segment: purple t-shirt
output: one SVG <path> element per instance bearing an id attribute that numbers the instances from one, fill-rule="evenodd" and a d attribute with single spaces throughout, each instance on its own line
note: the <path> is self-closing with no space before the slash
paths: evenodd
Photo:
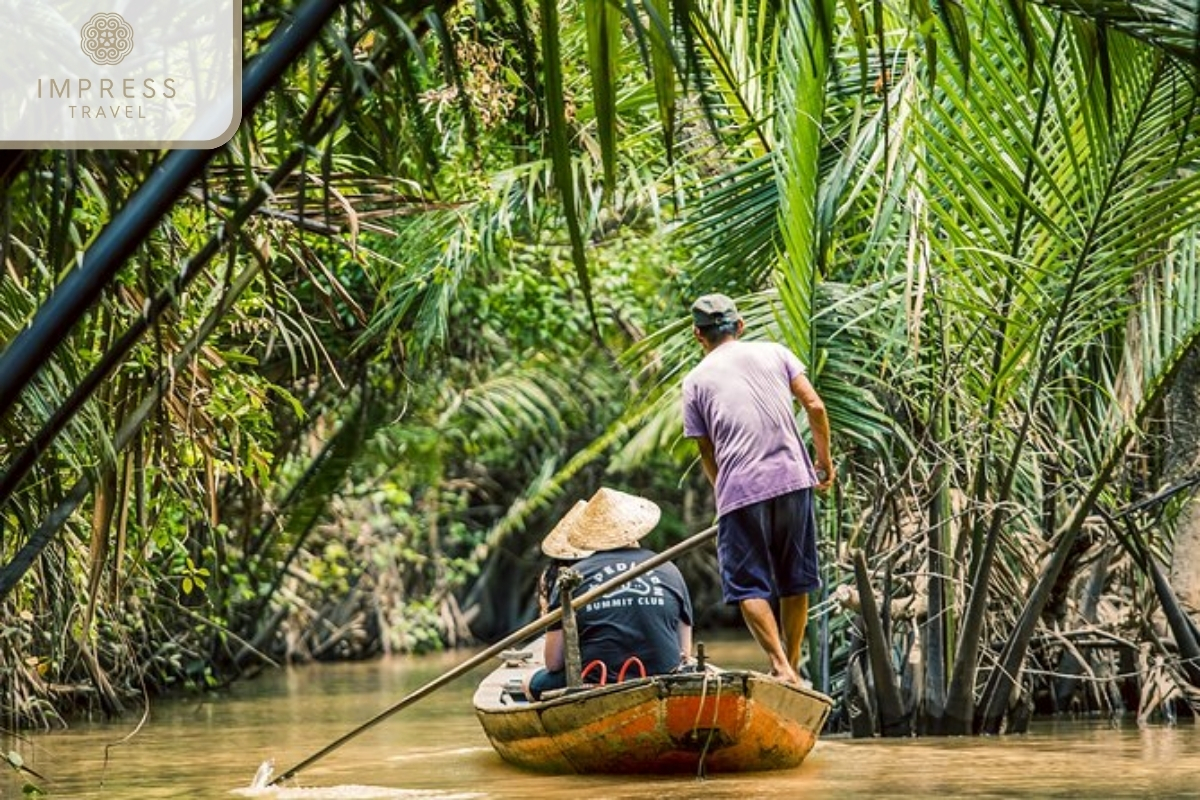
<path id="1" fill-rule="evenodd" d="M 818 483 L 809 455 L 796 430 L 791 381 L 806 370 L 793 352 L 776 343 L 731 340 L 711 351 L 683 380 L 683 415 L 685 436 L 693 438 L 707 437 L 713 444 L 718 471 L 716 487 L 717 512 L 720 516 L 739 508 Z"/>

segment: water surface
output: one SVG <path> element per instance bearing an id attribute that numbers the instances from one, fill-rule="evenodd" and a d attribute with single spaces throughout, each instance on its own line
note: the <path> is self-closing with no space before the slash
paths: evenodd
<path id="1" fill-rule="evenodd" d="M 139 731 L 137 715 L 111 723 L 78 723 L 68 731 L 26 734 L 18 741 L 0 736 L 2 750 L 13 749 L 49 780 L 39 783 L 52 799 L 184 798 L 234 800 L 239 797 L 288 798 L 560 798 L 674 800 L 681 797 L 711 800 L 949 797 L 1195 797 L 1200 794 L 1200 735 L 1190 720 L 1177 727 L 1138 728 L 1129 720 L 1116 725 L 1104 720 L 1037 722 L 1030 734 L 1014 737 L 888 740 L 823 737 L 802 767 L 786 772 L 698 777 L 541 776 L 517 770 L 496 757 L 471 711 L 471 694 L 484 669 L 458 680 L 385 721 L 308 768 L 281 789 L 248 790 L 261 763 L 272 758 L 280 774 L 470 655 L 452 653 L 420 658 L 397 658 L 360 664 L 312 665 L 268 674 L 220 693 L 186 701 L 155 701 Z M 708 647 L 722 664 L 754 666 L 754 646 L 740 641 Z M 0 773 L 0 799 L 21 798 L 21 780 L 5 766 Z"/>

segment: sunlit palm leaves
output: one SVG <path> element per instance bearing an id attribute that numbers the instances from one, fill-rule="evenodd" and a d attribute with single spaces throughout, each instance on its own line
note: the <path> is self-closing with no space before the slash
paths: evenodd
<path id="1" fill-rule="evenodd" d="M 1111 338 L 1142 308 L 1123 300 L 1194 215 L 1200 186 L 1187 168 L 1196 146 L 1189 88 L 1184 76 L 1142 45 L 1113 34 L 1107 44 L 1108 80 L 1103 82 L 1087 26 L 1067 25 L 1059 47 L 1052 18 L 1035 11 L 1029 17 L 1040 42 L 1030 71 L 1021 57 L 1017 29 L 992 24 L 972 55 L 970 89 L 943 71 L 931 87 L 912 73 L 903 77 L 896 116 L 905 129 L 892 139 L 900 148 L 886 184 L 909 198 L 906 206 L 879 205 L 874 227 L 910 241 L 902 252 L 876 233 L 881 264 L 894 263 L 901 252 L 908 280 L 906 338 L 894 342 L 895 381 L 908 386 L 909 405 L 931 425 L 944 402 L 957 422 L 937 435 L 959 467 L 961 485 L 983 487 L 977 503 L 1040 502 L 1036 477 L 1044 465 L 1085 477 L 1088 488 L 1077 500 L 1085 507 L 1097 483 L 1111 478 L 1112 437 L 1099 422 L 1120 408 L 1112 394 L 1081 386 L 1075 376 L 1092 373 L 1097 358 L 1111 351 Z M 983 513 L 990 531 L 974 554 L 983 568 L 975 585 L 949 704 L 962 703 L 974 690 L 975 654 L 995 548 L 1001 547 L 1009 513 L 995 507 Z M 1080 409 L 1073 395 L 1080 391 L 1095 404 L 1085 413 L 1097 419 L 1064 419 L 1058 409 Z M 951 718 L 971 726 L 970 713 L 954 705 Z M 996 453 L 996 463 L 972 462 L 972 453 Z M 1161 374 L 1142 373 L 1145 389 L 1157 384 Z M 1033 451 L 1032 439 L 1055 448 Z M 1041 92 L 1047 92 L 1048 109 L 1040 111 Z M 1127 426 L 1138 420 L 1116 413 Z M 984 427 L 961 427 L 976 418 Z M 1005 663 L 1011 676 L 1020 661 Z"/>
<path id="2" fill-rule="evenodd" d="M 933 71 L 929 49 L 886 56 L 899 70 L 883 79 L 888 105 L 867 124 L 852 127 L 840 157 L 822 170 L 822 209 L 814 234 L 811 216 L 783 213 L 779 227 L 765 224 L 767 213 L 815 161 L 781 160 L 777 182 L 749 166 L 722 176 L 693 212 L 701 271 L 713 288 L 735 288 L 771 275 L 747 265 L 796 219 L 810 220 L 782 250 L 792 277 L 820 278 L 812 258 L 814 238 L 845 247 L 848 260 L 830 265 L 870 287 L 839 292 L 846 315 L 836 331 L 864 330 L 849 348 L 837 348 L 837 336 L 815 342 L 832 348 L 824 366 L 852 362 L 858 386 L 874 386 L 861 367 L 876 360 L 882 372 L 878 395 L 889 399 L 898 423 L 910 429 L 922 461 L 913 475 L 924 482 L 939 462 L 950 468 L 949 483 L 975 495 L 977 504 L 947 526 L 946 548 L 980 559 L 987 519 L 1006 529 L 995 502 L 1040 505 L 1042 466 L 1091 479 L 1090 489 L 1111 478 L 1110 460 L 1125 447 L 1145 409 L 1087 383 L 1095 363 L 1111 356 L 1114 337 L 1147 306 L 1129 301 L 1130 292 L 1159 284 L 1145 270 L 1173 248 L 1198 202 L 1192 170 L 1195 141 L 1190 78 L 1149 49 L 1109 30 L 1100 38 L 1090 24 L 1014 4 L 1011 25 L 980 17 L 975 7 L 944 20 L 961 69 Z M 995 533 L 990 542 L 1009 554 L 996 576 L 1012 590 L 1031 578 L 1026 543 Z M 801 284 L 792 283 L 785 321 L 802 329 L 815 318 Z M 1156 388 L 1191 339 L 1184 335 L 1140 389 L 1121 388 L 1126 395 Z M 795 78 L 796 64 L 771 62 L 782 87 Z M 1069 492 L 1053 501 L 1087 507 L 1095 494 Z M 961 673 L 956 703 L 975 690 L 972 676 Z M 666 383 L 679 371 L 670 350 L 664 352 Z M 971 596 L 984 608 L 986 578 Z M 978 642 L 980 618 L 968 630 L 968 642 Z M 969 648 L 961 662 L 972 671 L 977 659 Z M 880 34 L 893 17 L 875 14 Z M 1113 22 L 1125 30 L 1132 16 Z M 979 32 L 973 45 L 965 27 Z M 812 143 L 794 152 L 812 154 Z M 830 98 L 831 117 L 840 105 Z"/>

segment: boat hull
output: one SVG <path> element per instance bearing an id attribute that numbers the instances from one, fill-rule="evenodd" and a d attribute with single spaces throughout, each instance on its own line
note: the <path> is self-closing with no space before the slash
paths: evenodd
<path id="1" fill-rule="evenodd" d="M 758 672 L 709 670 L 703 673 L 656 676 L 587 690 L 577 690 L 554 699 L 530 703 L 513 701 L 502 692 L 507 682 L 529 670 L 501 668 L 476 693 L 476 713 L 495 750 L 507 761 L 524 768 L 553 773 L 633 773 L 730 772 L 791 769 L 800 765 L 814 745 L 831 707 L 829 698 L 818 692 L 790 686 Z"/>

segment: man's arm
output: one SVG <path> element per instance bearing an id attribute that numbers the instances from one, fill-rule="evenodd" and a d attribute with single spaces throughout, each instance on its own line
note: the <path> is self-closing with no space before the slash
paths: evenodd
<path id="1" fill-rule="evenodd" d="M 547 631 L 544 644 L 544 659 L 546 670 L 553 672 L 562 671 L 565 667 L 565 658 L 564 637 L 561 629 Z"/>
<path id="2" fill-rule="evenodd" d="M 680 621 L 678 628 L 678 632 L 681 660 L 686 660 L 691 656 L 692 646 L 692 627 L 690 624 Z"/>
<path id="3" fill-rule="evenodd" d="M 790 386 L 792 394 L 801 404 L 805 410 L 813 438 L 813 442 L 816 453 L 814 464 L 819 473 L 818 489 L 825 490 L 832 486 L 836 476 L 831 456 L 830 443 L 830 427 L 824 403 L 805 374 L 801 373 L 792 379 Z"/>
<path id="4" fill-rule="evenodd" d="M 711 484 L 715 487 L 718 473 L 718 466 L 715 457 L 715 450 L 712 441 L 706 437 L 697 437 L 696 441 L 699 449 L 703 470 Z"/>

